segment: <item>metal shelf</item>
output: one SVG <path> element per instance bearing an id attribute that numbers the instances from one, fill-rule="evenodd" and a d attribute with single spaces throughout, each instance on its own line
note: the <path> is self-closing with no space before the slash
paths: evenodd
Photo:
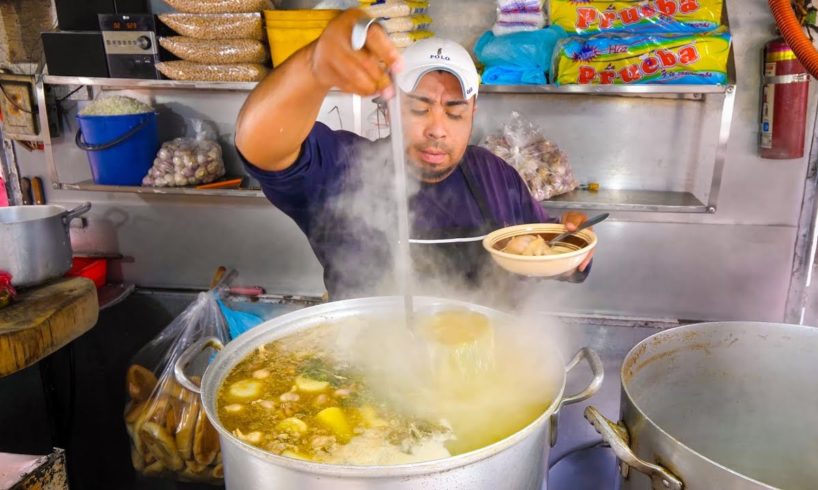
<path id="1" fill-rule="evenodd" d="M 57 188 L 65 190 L 130 193 L 141 194 L 166 195 L 183 195 L 206 196 L 235 197 L 264 197 L 263 191 L 256 189 L 200 189 L 180 187 L 153 187 L 131 186 L 99 185 L 89 181 L 76 183 L 62 183 L 56 184 Z"/>
<path id="2" fill-rule="evenodd" d="M 704 94 L 724 94 L 731 85 L 676 85 L 647 84 L 643 85 L 563 85 L 559 86 L 553 85 L 480 85 L 479 93 L 520 94 L 569 94 L 592 95 L 681 95 Z"/>
<path id="3" fill-rule="evenodd" d="M 673 213 L 701 213 L 712 212 L 709 208 L 692 194 L 687 192 L 632 190 L 602 190 L 594 192 L 579 190 L 556 197 L 542 203 L 544 207 L 561 209 L 566 208 L 617 211 L 666 212 Z M 236 197 L 265 198 L 263 191 L 255 189 L 215 189 L 203 190 L 192 188 L 156 188 L 150 187 L 98 185 L 90 181 L 72 184 L 60 183 L 57 188 L 68 190 L 102 192 L 112 192 L 177 196 L 181 195 L 196 196 Z"/>
<path id="4" fill-rule="evenodd" d="M 685 192 L 638 190 L 603 190 L 596 191 L 579 190 L 564 194 L 542 202 L 544 207 L 560 209 L 564 208 L 615 211 L 661 212 L 668 213 L 704 213 L 713 212 L 714 210 L 698 199 L 691 193 Z"/>
<path id="5" fill-rule="evenodd" d="M 721 94 L 726 92 L 729 85 L 655 85 L 565 85 L 561 86 L 549 85 L 481 85 L 479 91 L 484 94 L 569 94 L 592 95 L 672 95 Z M 56 76 L 44 75 L 43 82 L 49 85 L 80 85 L 124 89 L 176 89 L 199 90 L 251 91 L 258 82 L 220 82 L 106 78 Z"/>
<path id="6" fill-rule="evenodd" d="M 229 91 L 250 91 L 256 86 L 258 82 L 218 82 L 196 81 L 159 80 L 143 79 L 105 78 L 61 76 L 43 75 L 43 82 L 47 85 L 78 85 L 125 89 L 137 89 L 141 88 L 150 89 L 224 90 Z"/>
<path id="7" fill-rule="evenodd" d="M 484 85 L 479 89 L 486 94 L 569 94 L 593 96 L 612 96 L 687 99 L 699 100 L 707 96 L 720 97 L 722 106 L 719 131 L 716 136 L 716 152 L 710 191 L 705 198 L 706 204 L 689 192 L 601 190 L 597 192 L 579 191 L 558 197 L 543 204 L 547 208 L 574 208 L 594 210 L 627 211 L 670 213 L 714 213 L 717 206 L 731 125 L 736 91 L 733 54 L 732 49 L 728 61 L 728 85 L 634 85 L 502 86 Z M 250 91 L 256 86 L 257 82 L 187 82 L 183 81 L 50 76 L 46 75 L 40 78 L 35 88 L 39 106 L 46 107 L 44 85 L 85 85 L 116 89 L 160 89 Z M 83 191 L 112 192 L 159 195 L 264 198 L 262 191 L 257 189 L 214 189 L 202 190 L 191 188 L 156 188 L 96 185 L 89 181 L 76 183 L 61 183 L 52 152 L 50 137 L 46 129 L 44 141 L 51 179 L 59 189 Z M 40 110 L 41 127 L 48 128 L 48 112 Z"/>

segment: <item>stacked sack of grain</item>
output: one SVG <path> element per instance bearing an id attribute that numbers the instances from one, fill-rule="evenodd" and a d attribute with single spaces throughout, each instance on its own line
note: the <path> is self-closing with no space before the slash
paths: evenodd
<path id="1" fill-rule="evenodd" d="M 270 0 L 163 0 L 177 12 L 158 15 L 160 21 L 180 35 L 160 38 L 159 44 L 181 60 L 165 61 L 156 65 L 160 72 L 169 78 L 179 80 L 212 81 L 257 81 L 263 78 L 268 70 L 265 64 L 269 59 L 262 22 L 261 10 L 273 8 Z"/>
<path id="2" fill-rule="evenodd" d="M 429 1 L 377 0 L 373 1 L 361 0 L 360 5 L 370 16 L 382 19 L 381 23 L 397 47 L 402 49 L 419 40 L 432 37 L 433 33 L 429 29 L 432 19 L 428 15 Z"/>

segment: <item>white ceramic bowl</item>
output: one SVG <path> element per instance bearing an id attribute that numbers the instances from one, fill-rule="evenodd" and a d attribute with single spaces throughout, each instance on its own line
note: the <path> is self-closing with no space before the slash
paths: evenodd
<path id="1" fill-rule="evenodd" d="M 509 239 L 519 235 L 542 234 L 546 241 L 567 230 L 563 224 L 528 224 L 508 227 L 492 232 L 483 239 L 483 246 L 491 255 L 494 261 L 502 268 L 513 273 L 531 277 L 554 277 L 575 270 L 587 257 L 597 244 L 597 237 L 593 231 L 582 230 L 564 241 L 577 250 L 561 254 L 540 256 L 524 256 L 500 251 Z"/>

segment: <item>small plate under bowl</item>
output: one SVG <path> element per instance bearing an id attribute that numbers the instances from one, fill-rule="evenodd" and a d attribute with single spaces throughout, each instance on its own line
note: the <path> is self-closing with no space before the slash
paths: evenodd
<path id="1" fill-rule="evenodd" d="M 547 241 L 566 231 L 565 225 L 544 223 L 519 225 L 504 228 L 495 231 L 483 238 L 483 246 L 491 255 L 493 259 L 501 268 L 516 274 L 532 277 L 555 277 L 575 270 L 587 257 L 597 244 L 597 236 L 592 230 L 583 230 L 565 239 L 560 245 L 573 250 L 562 254 L 538 256 L 525 256 L 501 251 L 512 238 L 522 235 L 540 235 Z"/>

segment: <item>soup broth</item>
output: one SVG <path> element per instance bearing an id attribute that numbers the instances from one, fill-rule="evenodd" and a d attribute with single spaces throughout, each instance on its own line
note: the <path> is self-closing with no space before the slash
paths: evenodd
<path id="1" fill-rule="evenodd" d="M 324 463 L 363 465 L 391 465 L 433 460 L 466 453 L 504 439 L 537 419 L 548 407 L 557 394 L 554 371 L 563 367 L 517 342 L 516 336 L 489 323 L 487 317 L 469 312 L 444 312 L 418 317 L 414 335 L 405 328 L 393 328 L 397 321 L 388 317 L 372 317 L 319 326 L 264 345 L 242 360 L 226 377 L 217 395 L 217 409 L 220 422 L 242 441 L 275 454 Z"/>

